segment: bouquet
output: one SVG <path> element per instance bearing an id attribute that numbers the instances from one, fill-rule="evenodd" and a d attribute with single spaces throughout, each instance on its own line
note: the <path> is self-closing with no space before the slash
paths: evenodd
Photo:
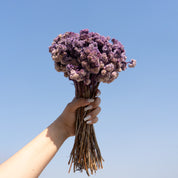
<path id="1" fill-rule="evenodd" d="M 52 44 L 49 48 L 49 52 L 50 52 L 55 65 L 55 69 L 59 72 L 64 72 L 64 76 L 67 77 L 74 82 L 75 90 L 75 96 L 78 98 L 95 98 L 98 87 L 101 82 L 110 83 L 118 77 L 120 72 L 125 70 L 127 66 L 131 67 L 135 67 L 136 63 L 136 60 L 132 59 L 128 62 L 126 62 L 127 56 L 126 58 L 124 46 L 116 39 L 112 39 L 110 43 L 110 37 L 104 37 L 97 33 L 93 32 L 89 32 L 88 28 L 80 31 L 80 33 L 68 32 L 59 35 L 53 40 Z M 88 175 L 93 174 L 98 169 L 103 168 L 102 163 L 103 159 L 97 142 L 93 125 L 89 125 L 85 123 L 83 119 L 87 114 L 88 111 L 85 111 L 83 106 L 76 111 L 76 121 L 75 140 L 73 148 L 70 155 L 70 159 L 68 164 L 70 165 L 69 172 L 73 163 L 74 172 L 78 170 L 81 171 L 85 170 Z"/>

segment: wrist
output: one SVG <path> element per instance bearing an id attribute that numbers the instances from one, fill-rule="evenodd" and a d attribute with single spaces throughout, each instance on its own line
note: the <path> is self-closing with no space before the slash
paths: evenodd
<path id="1" fill-rule="evenodd" d="M 69 137 L 70 137 L 70 133 L 69 130 L 66 125 L 62 118 L 62 116 L 60 116 L 54 121 L 54 125 L 55 124 L 57 129 L 61 132 L 61 134 L 65 140 L 66 139 Z"/>

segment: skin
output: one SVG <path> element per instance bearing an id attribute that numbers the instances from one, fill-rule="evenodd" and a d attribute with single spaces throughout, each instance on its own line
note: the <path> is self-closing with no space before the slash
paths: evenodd
<path id="1" fill-rule="evenodd" d="M 30 142 L 21 149 L 6 161 L 0 165 L 0 177 L 5 178 L 37 178 L 41 173 L 57 152 L 65 140 L 69 137 L 75 135 L 75 112 L 77 108 L 82 107 L 92 106 L 92 110 L 88 115 L 92 116 L 87 120 L 92 124 L 96 123 L 98 120 L 97 116 L 101 110 L 99 106 L 100 102 L 100 98 L 96 97 L 94 101 L 92 102 L 82 98 L 77 99 L 75 98 L 68 104 L 61 115 L 57 119 Z M 100 92 L 98 89 L 98 95 Z"/>

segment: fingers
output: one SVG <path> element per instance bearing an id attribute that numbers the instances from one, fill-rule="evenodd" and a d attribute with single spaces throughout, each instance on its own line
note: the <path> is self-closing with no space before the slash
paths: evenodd
<path id="1" fill-rule="evenodd" d="M 97 114 L 98 115 L 100 113 L 101 109 L 99 106 L 99 105 L 101 101 L 102 100 L 98 97 L 94 99 L 93 99 L 75 98 L 74 98 L 72 102 L 68 104 L 66 110 L 67 108 L 68 112 L 75 112 L 77 108 L 87 106 L 84 109 L 84 111 L 89 111 L 88 113 L 86 117 L 84 118 L 84 122 L 85 120 L 87 124 L 93 124 L 97 122 L 98 120 Z M 90 111 L 88 110 L 92 110 Z"/>
<path id="2" fill-rule="evenodd" d="M 97 115 L 100 113 L 101 109 L 99 106 L 96 108 L 87 115 L 84 119 L 85 122 L 86 120 L 87 124 L 92 124 L 97 122 L 98 120 Z"/>
<path id="3" fill-rule="evenodd" d="M 95 101 L 93 100 L 95 99 L 90 99 L 78 98 L 74 98 L 72 102 L 67 105 L 69 106 L 67 106 L 70 111 L 73 112 L 77 109 L 77 108 L 86 106 Z"/>
<path id="4" fill-rule="evenodd" d="M 98 117 L 96 117 L 91 120 L 89 120 L 85 123 L 89 124 L 93 124 L 97 122 L 98 122 Z"/>
<path id="5" fill-rule="evenodd" d="M 78 98 L 74 98 L 71 103 L 69 103 L 67 108 L 72 112 L 74 112 L 77 108 L 87 106 L 85 109 L 85 111 L 95 108 L 99 105 L 101 101 L 99 97 L 98 97 L 101 93 L 99 89 L 98 89 L 96 94 L 96 98 L 94 99 L 90 99 Z"/>
<path id="6" fill-rule="evenodd" d="M 88 113 L 88 115 L 84 118 L 84 122 L 85 120 L 87 124 L 93 124 L 97 122 L 98 122 L 98 117 L 96 116 L 100 113 L 101 109 L 99 106 L 101 102 L 101 99 L 98 97 L 101 93 L 99 89 L 98 89 L 96 94 L 96 98 L 95 98 L 94 102 L 90 103 L 89 105 L 84 108 L 84 111 L 92 110 L 92 111 Z"/>
<path id="7" fill-rule="evenodd" d="M 101 102 L 101 100 L 98 96 L 97 98 L 95 98 L 94 102 L 90 103 L 89 105 L 84 108 L 84 111 L 87 111 L 98 107 Z"/>

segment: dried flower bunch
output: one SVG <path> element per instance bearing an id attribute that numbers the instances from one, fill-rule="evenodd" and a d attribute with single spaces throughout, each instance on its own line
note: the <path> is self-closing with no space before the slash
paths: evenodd
<path id="1" fill-rule="evenodd" d="M 114 39 L 111 40 L 113 44 L 109 42 L 110 38 L 102 36 L 97 33 L 91 32 L 90 33 L 88 29 L 80 30 L 80 34 L 72 32 L 67 32 L 62 35 L 61 34 L 55 38 L 52 44 L 49 48 L 49 52 L 52 54 L 52 58 L 55 62 L 55 66 L 56 70 L 60 72 L 60 71 L 64 72 L 65 76 L 72 80 L 79 82 L 82 81 L 88 86 L 91 82 L 91 74 L 95 75 L 95 80 L 99 82 L 110 83 L 118 77 L 119 73 L 127 68 L 127 63 L 129 67 L 134 67 L 136 64 L 136 60 L 132 59 L 130 62 L 126 62 L 127 56 L 126 58 L 124 47 L 118 40 Z"/>
<path id="2" fill-rule="evenodd" d="M 123 71 L 127 68 L 127 64 L 130 67 L 135 67 L 136 63 L 136 60 L 132 59 L 128 62 L 126 62 L 127 56 L 126 58 L 124 46 L 116 39 L 112 39 L 110 43 L 110 38 L 102 36 L 100 34 L 93 32 L 89 32 L 88 28 L 80 31 L 80 33 L 68 32 L 59 35 L 53 40 L 52 44 L 49 48 L 49 52 L 50 52 L 55 63 L 55 69 L 59 72 L 64 72 L 64 76 L 74 81 L 75 87 L 75 93 L 76 97 L 95 98 L 96 92 L 100 82 L 110 83 L 119 76 L 119 72 Z M 88 169 L 90 169 L 92 175 L 98 168 L 102 168 L 102 157 L 97 143 L 93 125 L 87 125 L 83 120 L 87 113 L 84 110 L 84 108 L 79 108 L 76 112 L 76 133 L 74 146 L 71 153 L 69 164 L 74 164 L 74 172 L 77 170 L 85 170 L 88 175 L 89 175 Z"/>

